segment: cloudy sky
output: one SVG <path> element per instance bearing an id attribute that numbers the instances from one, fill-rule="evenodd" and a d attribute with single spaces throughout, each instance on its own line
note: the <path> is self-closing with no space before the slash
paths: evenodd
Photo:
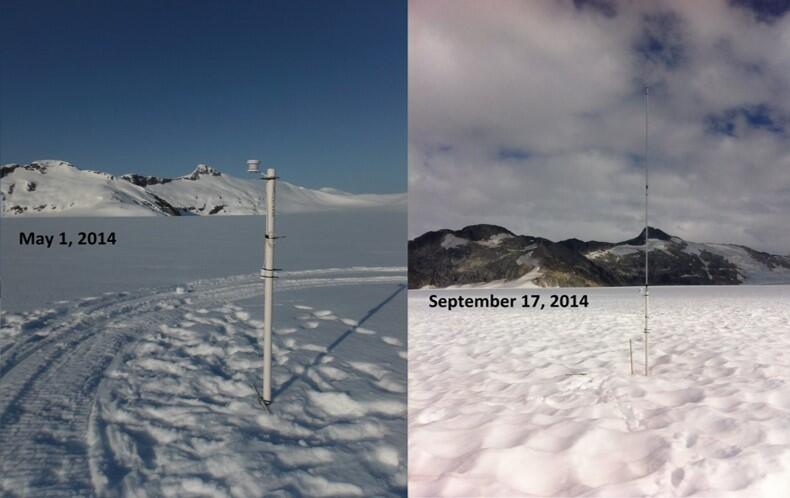
<path id="1" fill-rule="evenodd" d="M 435 229 L 493 222 L 513 231 L 557 240 L 574 236 L 584 239 L 622 240 L 638 234 L 643 224 L 644 85 L 649 86 L 651 224 L 688 240 L 739 243 L 770 252 L 790 254 L 790 15 L 783 3 L 716 0 L 618 1 L 543 0 L 486 2 L 417 0 L 409 2 L 409 155 L 410 237 Z"/>

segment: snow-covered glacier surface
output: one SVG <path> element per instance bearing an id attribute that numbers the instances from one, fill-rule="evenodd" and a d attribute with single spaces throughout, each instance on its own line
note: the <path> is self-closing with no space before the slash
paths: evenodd
<path id="1" fill-rule="evenodd" d="M 263 216 L 240 216 L 206 217 L 188 217 L 24 218 L 0 218 L 0 271 L 3 309 L 16 311 L 34 308 L 53 301 L 95 296 L 104 292 L 129 291 L 147 287 L 175 286 L 200 278 L 211 278 L 257 272 L 262 263 L 265 220 Z M 276 220 L 278 234 L 284 236 L 276 242 L 276 266 L 286 271 L 336 267 L 371 266 L 406 266 L 406 256 L 402 241 L 406 223 L 403 212 L 343 212 L 281 214 Z M 79 232 L 115 233 L 116 245 L 67 247 L 54 243 L 52 247 L 19 245 L 19 233 L 59 235 L 62 231 L 76 243 Z"/>
<path id="2" fill-rule="evenodd" d="M 533 289 L 525 291 L 409 291 L 409 496 L 652 496 L 781 497 L 790 486 L 790 285 L 721 287 L 656 287 L 651 290 L 650 377 L 642 376 L 642 298 L 637 288 Z M 553 293 L 588 294 L 590 307 L 574 309 L 459 309 L 444 312 L 428 308 L 428 296 L 487 296 L 493 293 L 498 296 L 541 295 L 544 302 Z M 630 375 L 628 338 L 633 339 L 635 376 Z"/>
<path id="3" fill-rule="evenodd" d="M 344 213 L 281 216 L 279 226 L 288 237 L 277 241 L 277 264 L 284 269 L 275 283 L 273 412 L 267 415 L 255 400 L 261 374 L 259 334 L 262 323 L 262 284 L 257 276 L 262 248 L 261 217 L 109 219 L 2 219 L 3 308 L 0 332 L 0 496 L 400 496 L 406 493 L 406 443 L 405 216 L 392 213 L 354 217 Z M 20 230 L 117 230 L 117 247 L 45 249 L 17 247 L 15 238 Z"/>

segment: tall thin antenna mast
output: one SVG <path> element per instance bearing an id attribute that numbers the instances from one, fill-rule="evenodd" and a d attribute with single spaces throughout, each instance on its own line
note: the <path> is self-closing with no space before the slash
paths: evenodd
<path id="1" fill-rule="evenodd" d="M 649 87 L 645 86 L 644 112 L 645 118 L 644 143 L 644 154 L 643 159 L 644 163 L 645 183 L 645 265 L 644 269 L 645 273 L 644 300 L 644 375 L 647 376 L 649 371 L 648 360 L 648 316 L 649 294 L 648 261 L 649 263 L 649 247 L 648 243 L 649 237 L 648 212 L 648 137 L 648 107 Z"/>

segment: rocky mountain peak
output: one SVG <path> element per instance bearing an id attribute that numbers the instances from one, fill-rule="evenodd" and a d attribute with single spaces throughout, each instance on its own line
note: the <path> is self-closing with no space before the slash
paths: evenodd
<path id="1" fill-rule="evenodd" d="M 4 177 L 13 173 L 16 169 L 21 168 L 25 170 L 34 171 L 45 175 L 48 169 L 58 167 L 75 168 L 73 164 L 65 161 L 55 160 L 38 160 L 27 164 L 7 164 L 0 167 L 0 178 Z"/>
<path id="2" fill-rule="evenodd" d="M 508 230 L 500 226 L 487 224 L 480 224 L 476 225 L 472 225 L 465 227 L 458 232 L 459 236 L 472 241 L 478 241 L 490 239 L 492 236 L 501 235 L 505 235 L 514 236 L 514 234 Z"/>
<path id="3" fill-rule="evenodd" d="M 648 235 L 649 239 L 654 239 L 668 241 L 672 240 L 672 236 L 661 230 L 657 228 L 653 227 L 648 227 Z M 618 244 L 637 245 L 643 245 L 645 240 L 645 229 L 643 229 L 638 236 L 632 239 L 620 243 Z"/>
<path id="4" fill-rule="evenodd" d="M 67 167 L 74 168 L 75 166 L 71 163 L 67 161 L 57 160 L 39 160 L 31 162 L 31 165 L 36 165 L 40 167 L 46 168 L 61 167 Z"/>
<path id="5" fill-rule="evenodd" d="M 190 175 L 185 176 L 184 179 L 192 180 L 196 180 L 203 176 L 220 176 L 223 174 L 221 172 L 207 165 L 203 164 L 199 164 L 193 171 Z"/>

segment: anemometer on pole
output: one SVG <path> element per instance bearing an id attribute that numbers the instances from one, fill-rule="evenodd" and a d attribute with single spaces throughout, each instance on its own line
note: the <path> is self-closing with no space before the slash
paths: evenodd
<path id="1" fill-rule="evenodd" d="M 277 238 L 274 233 L 275 195 L 275 183 L 277 178 L 275 169 L 269 168 L 261 179 L 266 181 L 265 191 L 266 213 L 266 221 L 264 247 L 264 262 L 260 274 L 264 284 L 264 319 L 263 342 L 263 387 L 262 392 L 258 393 L 260 402 L 267 411 L 272 401 L 271 395 L 272 327 L 272 313 L 273 279 L 277 278 L 275 274 L 276 269 L 273 265 L 274 255 L 274 240 Z M 260 160 L 247 160 L 248 172 L 253 173 L 259 173 Z"/>

